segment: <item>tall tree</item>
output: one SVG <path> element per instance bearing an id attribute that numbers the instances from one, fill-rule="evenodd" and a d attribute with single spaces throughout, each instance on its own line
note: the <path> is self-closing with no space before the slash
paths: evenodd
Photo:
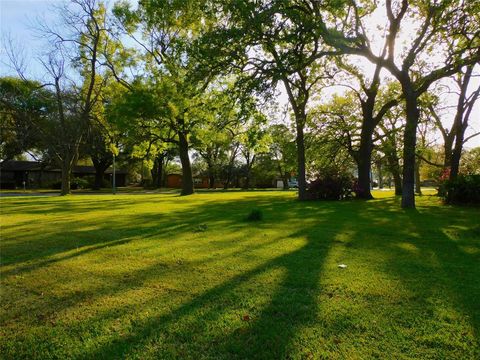
<path id="1" fill-rule="evenodd" d="M 449 129 L 444 125 L 442 118 L 440 102 L 443 102 L 441 98 L 436 97 L 435 101 L 429 102 L 427 106 L 429 113 L 432 117 L 435 124 L 441 133 L 444 141 L 444 156 L 443 167 L 450 170 L 450 179 L 454 179 L 458 174 L 463 146 L 466 142 L 476 136 L 480 135 L 480 131 L 465 137 L 465 133 L 469 126 L 469 122 L 475 105 L 480 95 L 480 85 L 472 89 L 469 88 L 473 74 L 475 64 L 471 64 L 462 69 L 453 77 L 455 85 L 458 88 L 457 97 L 453 122 Z M 450 90 L 446 95 L 451 96 Z"/>
<path id="2" fill-rule="evenodd" d="M 0 79 L 0 160 L 9 160 L 24 153 L 36 149 L 40 146 L 41 138 L 38 127 L 42 119 L 52 108 L 53 104 L 52 99 L 52 94 L 46 89 L 42 88 L 40 83 L 32 81 L 26 81 L 19 78 L 7 77 Z"/>
<path id="3" fill-rule="evenodd" d="M 319 61 L 331 52 L 323 49 L 315 18 L 310 11 L 305 11 L 308 2 L 294 2 L 279 0 L 265 2 L 241 1 L 218 1 L 218 6 L 221 10 L 218 23 L 214 30 L 203 37 L 206 50 L 203 57 L 208 59 L 214 68 L 223 67 L 238 69 L 246 73 L 255 84 L 258 91 L 272 91 L 279 82 L 282 84 L 293 111 L 296 133 L 297 159 L 297 174 L 299 186 L 299 200 L 306 200 L 306 182 L 305 131 L 309 101 L 313 93 L 323 80 L 331 78 L 332 69 L 324 62 Z"/>
<path id="4" fill-rule="evenodd" d="M 282 178 L 284 190 L 289 188 L 289 181 L 291 173 L 295 171 L 296 167 L 295 146 L 295 136 L 287 126 L 283 124 L 272 124 L 268 129 L 271 139 L 269 150 L 271 158 L 275 161 L 279 175 Z"/>
<path id="5" fill-rule="evenodd" d="M 359 85 L 357 89 L 351 85 L 346 85 L 353 91 L 359 103 L 359 107 L 361 111 L 360 134 L 358 141 L 358 147 L 354 149 L 350 147 L 350 152 L 354 158 L 358 169 L 358 186 L 356 194 L 358 198 L 369 199 L 373 198 L 370 189 L 372 166 L 372 154 L 374 146 L 374 137 L 376 128 L 381 122 L 386 112 L 399 103 L 399 95 L 395 93 L 393 85 L 387 90 L 383 90 L 388 92 L 388 96 L 380 96 L 380 89 L 382 64 L 376 63 L 372 76 L 370 80 L 359 67 L 351 64 L 346 59 L 338 58 L 337 62 L 342 69 L 351 76 L 347 80 L 355 80 Z"/>
<path id="6" fill-rule="evenodd" d="M 385 38 L 386 42 L 386 50 L 377 55 L 372 47 L 362 16 L 363 8 L 371 5 L 353 1 L 349 3 L 351 11 L 340 26 L 336 26 L 319 12 L 318 18 L 324 40 L 333 47 L 342 51 L 346 54 L 354 54 L 363 56 L 372 62 L 385 68 L 394 76 L 401 86 L 406 109 L 406 123 L 404 135 L 402 208 L 415 208 L 414 186 L 416 133 L 420 114 L 418 98 L 426 91 L 433 82 L 456 73 L 463 67 L 480 61 L 479 3 L 460 0 L 424 1 L 413 2 L 406 0 L 396 2 L 386 0 L 384 9 L 387 21 Z M 400 35 L 408 29 L 410 37 L 408 50 L 399 52 L 398 45 Z M 425 56 L 432 56 L 433 52 L 442 57 L 440 61 L 430 61 L 425 67 Z"/>
<path id="7" fill-rule="evenodd" d="M 195 51 L 193 47 L 194 41 L 205 26 L 206 14 L 203 10 L 203 2 L 196 0 L 167 2 L 158 0 L 139 2 L 137 9 L 131 9 L 129 2 L 121 2 L 116 5 L 114 12 L 124 33 L 132 39 L 141 53 L 140 57 L 145 80 L 144 84 L 150 86 L 151 91 L 162 92 L 156 99 L 161 104 L 155 108 L 163 107 L 169 110 L 155 116 L 162 127 L 167 126 L 176 134 L 168 140 L 177 145 L 182 166 L 182 195 L 191 195 L 194 191 L 192 171 L 189 154 L 190 146 L 189 136 L 199 119 L 194 113 L 203 105 L 202 96 L 213 78 L 212 74 L 203 72 L 198 69 L 196 62 L 192 60 L 190 53 Z"/>
<path id="8" fill-rule="evenodd" d="M 65 4 L 56 8 L 61 20 L 61 27 L 57 28 L 49 23 L 40 24 L 40 30 L 52 46 L 47 55 L 40 60 L 50 80 L 40 85 L 51 88 L 54 95 L 54 106 L 45 118 L 47 122 L 37 129 L 42 136 L 43 143 L 49 154 L 57 163 L 60 167 L 62 172 L 62 185 L 61 194 L 66 195 L 70 193 L 70 181 L 72 169 L 78 158 L 80 145 L 84 138 L 95 105 L 99 100 L 101 92 L 105 83 L 105 78 L 101 76 L 99 69 L 102 57 L 100 49 L 106 47 L 108 42 L 106 23 L 106 9 L 104 3 L 96 0 L 74 0 L 69 4 Z M 22 79 L 26 81 L 24 68 L 11 47 L 8 52 L 14 66 Z"/>

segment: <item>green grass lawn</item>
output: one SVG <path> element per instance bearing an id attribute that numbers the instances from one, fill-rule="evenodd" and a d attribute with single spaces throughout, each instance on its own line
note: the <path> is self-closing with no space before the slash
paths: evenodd
<path id="1" fill-rule="evenodd" d="M 294 192 L 261 192 L 201 193 L 188 197 L 180 197 L 175 194 L 141 195 L 90 195 L 45 198 L 29 197 L 1 198 L 1 278 L 0 357 L 6 359 L 68 359 L 178 358 L 187 359 L 283 358 L 294 359 L 357 359 L 378 358 L 401 359 L 480 359 L 480 209 L 443 206 L 434 196 L 420 196 L 417 211 L 399 210 L 399 199 L 386 192 L 377 193 L 381 198 L 372 201 L 324 202 L 297 203 Z M 246 222 L 245 217 L 254 208 L 262 209 L 264 216 L 261 222 Z"/>

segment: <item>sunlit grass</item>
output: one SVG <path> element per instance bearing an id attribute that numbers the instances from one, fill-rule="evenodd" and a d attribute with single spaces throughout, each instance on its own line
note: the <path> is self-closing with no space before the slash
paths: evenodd
<path id="1" fill-rule="evenodd" d="M 392 192 L 376 191 L 374 201 L 324 202 L 297 203 L 294 192 L 206 192 L 182 198 L 174 194 L 150 195 L 90 195 L 43 198 L 1 198 L 1 274 L 0 353 L 3 358 L 90 358 L 95 359 L 146 358 L 353 358 L 478 358 L 480 354 L 480 234 L 478 209 L 445 207 L 435 196 L 419 196 L 417 211 L 402 211 Z M 261 209 L 264 220 L 249 223 L 244 219 L 252 209 Z M 338 264 L 347 264 L 347 269 L 339 269 Z"/>

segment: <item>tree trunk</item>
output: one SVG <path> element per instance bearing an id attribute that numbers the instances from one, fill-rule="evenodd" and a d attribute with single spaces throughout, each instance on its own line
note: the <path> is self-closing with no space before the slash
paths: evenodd
<path id="1" fill-rule="evenodd" d="M 282 183 L 283 181 L 283 190 L 288 190 L 289 188 L 289 174 L 287 173 L 286 172 L 283 176 Z"/>
<path id="2" fill-rule="evenodd" d="M 420 161 L 418 158 L 415 164 L 415 193 L 419 195 L 422 195 L 420 181 Z"/>
<path id="3" fill-rule="evenodd" d="M 369 200 L 374 198 L 371 193 L 371 159 L 373 147 L 372 139 L 374 128 L 373 120 L 370 116 L 364 115 L 361 134 L 360 144 L 356 158 L 358 170 L 358 189 L 356 195 L 357 198 Z"/>
<path id="4" fill-rule="evenodd" d="M 98 190 L 102 187 L 103 183 L 104 174 L 106 170 L 107 170 L 111 163 L 111 161 L 93 161 L 93 158 L 92 160 L 95 170 L 95 180 L 93 190 Z"/>
<path id="5" fill-rule="evenodd" d="M 457 138 L 455 146 L 452 152 L 451 163 L 449 179 L 452 180 L 456 179 L 458 175 L 459 171 L 460 162 L 463 145 L 463 139 L 464 137 L 462 132 L 461 134 L 457 135 Z"/>
<path id="6" fill-rule="evenodd" d="M 306 168 L 305 161 L 306 163 L 305 151 L 304 134 L 304 130 L 305 116 L 296 116 L 296 134 L 297 156 L 297 170 L 298 192 L 298 199 L 302 201 L 307 199 L 307 195 L 306 190 L 307 186 L 306 181 Z"/>
<path id="7" fill-rule="evenodd" d="M 62 196 L 71 194 L 71 163 L 68 157 L 66 157 L 62 160 L 61 167 L 61 172 L 62 176 L 61 181 L 61 194 Z"/>
<path id="8" fill-rule="evenodd" d="M 463 146 L 464 140 L 464 136 L 467 124 L 461 124 L 456 130 L 455 145 L 452 152 L 451 159 L 451 163 L 449 179 L 453 180 L 457 178 L 459 171 L 460 162 Z"/>
<path id="9" fill-rule="evenodd" d="M 247 173 L 245 177 L 245 181 L 244 186 L 245 189 L 249 189 L 250 187 L 250 171 L 248 165 L 247 166 Z"/>
<path id="10" fill-rule="evenodd" d="M 154 165 L 151 171 L 152 179 L 152 186 L 157 189 L 161 187 L 162 185 L 163 165 L 163 161 L 164 157 L 163 155 L 159 155 L 155 160 Z"/>
<path id="11" fill-rule="evenodd" d="M 444 140 L 444 168 L 447 169 L 451 167 L 452 155 L 453 142 L 453 138 L 449 137 L 445 139 Z"/>
<path id="12" fill-rule="evenodd" d="M 192 172 L 190 160 L 188 152 L 189 146 L 188 148 L 188 143 L 186 135 L 183 131 L 179 131 L 178 135 L 179 137 L 179 154 L 181 162 L 182 168 L 182 188 L 181 195 L 189 195 L 194 193 L 193 175 Z"/>
<path id="13" fill-rule="evenodd" d="M 227 175 L 225 180 L 224 183 L 224 190 L 228 190 L 230 181 L 231 173 L 230 166 L 227 171 Z"/>
<path id="14" fill-rule="evenodd" d="M 156 187 L 158 188 L 160 188 L 162 187 L 162 183 L 164 168 L 164 156 L 160 156 L 158 159 L 157 179 L 157 181 Z"/>
<path id="15" fill-rule="evenodd" d="M 401 173 L 401 168 L 399 163 L 399 159 L 394 148 L 390 151 L 387 151 L 386 154 L 388 166 L 388 168 L 393 178 L 395 190 L 395 195 L 402 195 L 402 181 L 400 173 Z"/>
<path id="16" fill-rule="evenodd" d="M 379 189 L 383 189 L 384 185 L 383 179 L 382 162 L 379 160 L 377 163 L 378 181 L 378 185 Z"/>
<path id="17" fill-rule="evenodd" d="M 208 182 L 208 187 L 211 189 L 213 189 L 215 185 L 215 178 L 214 167 L 211 161 L 207 161 Z"/>
<path id="18" fill-rule="evenodd" d="M 250 161 L 248 156 L 247 159 L 247 165 L 246 163 L 247 168 L 247 172 L 246 174 L 244 187 L 245 189 L 249 189 L 250 188 L 251 178 L 251 172 L 253 165 L 255 161 L 256 155 L 253 155 L 251 160 Z"/>
<path id="19" fill-rule="evenodd" d="M 358 189 L 356 195 L 357 198 L 364 199 L 373 199 L 370 188 L 371 188 L 370 178 L 371 170 L 371 152 L 364 148 L 362 150 L 362 144 L 357 157 L 358 177 Z"/>
<path id="20" fill-rule="evenodd" d="M 418 102 L 417 96 L 414 91 L 411 83 L 408 78 L 407 74 L 401 83 L 406 105 L 406 123 L 404 132 L 403 169 L 402 203 L 401 204 L 402 208 L 415 208 L 415 193 L 414 189 L 415 179 L 415 168 L 416 156 L 415 152 L 416 148 L 416 137 L 418 121 L 419 117 Z"/>

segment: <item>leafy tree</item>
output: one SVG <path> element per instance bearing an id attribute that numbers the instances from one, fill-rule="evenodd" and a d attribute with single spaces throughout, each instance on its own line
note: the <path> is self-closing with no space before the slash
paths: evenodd
<path id="1" fill-rule="evenodd" d="M 13 159 L 16 156 L 21 154 L 38 148 L 40 144 L 39 125 L 46 113 L 51 110 L 53 103 L 52 93 L 45 89 L 37 82 L 24 80 L 19 78 L 10 77 L 0 78 L 0 130 L 1 134 L 0 143 L 0 159 L 5 160 Z"/>
<path id="2" fill-rule="evenodd" d="M 251 187 L 251 172 L 256 159 L 258 155 L 267 152 L 269 143 L 271 140 L 268 133 L 264 127 L 266 119 L 262 113 L 254 113 L 250 120 L 245 126 L 245 131 L 241 133 L 239 140 L 240 144 L 240 151 L 245 162 L 244 169 L 245 180 L 243 186 L 243 187 L 247 189 Z"/>
<path id="3" fill-rule="evenodd" d="M 42 120 L 41 125 L 36 126 L 41 143 L 47 156 L 55 160 L 62 170 L 62 186 L 61 195 L 70 194 L 70 181 L 72 169 L 78 159 L 80 147 L 106 81 L 107 77 L 101 75 L 99 68 L 102 62 L 102 57 L 100 49 L 108 48 L 109 39 L 107 35 L 106 20 L 106 9 L 104 4 L 95 0 L 75 0 L 57 8 L 63 26 L 60 31 L 50 24 L 41 24 L 41 30 L 52 46 L 50 52 L 40 60 L 50 81 L 40 85 L 52 89 L 53 97 L 52 103 Z M 7 52 L 22 80 L 28 82 L 24 74 L 24 68 L 14 49 L 10 48 Z M 69 70 L 73 68 L 75 72 L 71 75 Z"/>
<path id="4" fill-rule="evenodd" d="M 426 1 L 413 1 L 404 0 L 397 2 L 386 0 L 385 11 L 387 20 L 385 40 L 385 46 L 378 56 L 373 49 L 364 22 L 365 8 L 377 5 L 370 2 L 362 3 L 355 1 L 350 2 L 350 11 L 339 26 L 331 26 L 327 17 L 319 13 L 318 22 L 322 30 L 324 40 L 330 45 L 346 54 L 353 54 L 363 56 L 375 64 L 380 65 L 391 73 L 401 85 L 403 98 L 405 102 L 406 121 L 403 152 L 403 180 L 402 207 L 407 208 L 415 207 L 414 188 L 416 133 L 420 114 L 418 98 L 436 81 L 459 72 L 462 67 L 480 62 L 480 31 L 478 27 L 480 10 L 478 2 L 467 2 L 460 0 L 445 0 L 436 2 Z M 398 38 L 402 30 L 408 28 L 413 37 L 407 50 L 398 51 Z M 442 61 L 426 63 L 423 57 L 430 56 L 433 52 L 442 57 Z"/>
<path id="5" fill-rule="evenodd" d="M 480 135 L 478 132 L 465 138 L 465 132 L 469 125 L 469 121 L 476 102 L 480 95 L 480 85 L 473 89 L 469 93 L 469 87 L 473 74 L 475 64 L 471 64 L 462 69 L 454 77 L 454 82 L 458 90 L 458 96 L 454 118 L 450 128 L 445 127 L 442 121 L 441 111 L 440 107 L 443 102 L 439 96 L 434 96 L 427 105 L 428 110 L 437 128 L 441 132 L 444 144 L 444 156 L 443 167 L 450 170 L 450 179 L 453 180 L 458 175 L 460 164 L 460 159 L 462 152 L 463 146 L 467 141 L 476 136 Z M 453 92 L 449 91 L 446 95 L 451 96 Z"/>
<path id="6" fill-rule="evenodd" d="M 335 69 L 330 69 L 327 63 L 319 60 L 332 52 L 323 51 L 320 34 L 317 30 L 316 19 L 306 2 L 295 2 L 280 0 L 261 2 L 250 1 L 242 2 L 232 0 L 215 2 L 219 11 L 217 26 L 203 37 L 204 51 L 203 55 L 215 69 L 227 66 L 242 70 L 250 78 L 253 88 L 261 92 L 271 92 L 279 82 L 283 85 L 294 114 L 296 135 L 297 159 L 297 174 L 299 186 L 299 200 L 306 199 L 306 168 L 304 131 L 307 119 L 308 104 L 312 94 L 323 81 L 330 78 Z"/>
<path id="7" fill-rule="evenodd" d="M 387 111 L 379 125 L 376 131 L 376 136 L 379 140 L 378 150 L 384 154 L 388 170 L 392 176 L 396 195 L 402 196 L 402 176 L 401 155 L 403 144 L 403 134 L 405 122 L 405 117 L 403 109 L 399 107 L 395 107 Z"/>
<path id="8" fill-rule="evenodd" d="M 162 133 L 167 127 L 173 134 L 164 140 L 177 145 L 182 167 L 182 195 L 188 195 L 194 192 L 193 179 L 189 153 L 190 146 L 189 138 L 197 123 L 203 120 L 198 116 L 198 110 L 203 104 L 202 96 L 212 79 L 212 75 L 200 71 L 190 56 L 195 38 L 198 37 L 205 19 L 202 2 L 193 0 L 189 1 L 175 2 L 156 1 L 140 2 L 137 8 L 132 10 L 128 2 L 117 3 L 114 12 L 124 32 L 134 41 L 141 52 L 140 57 L 144 72 L 142 86 L 146 88 L 142 92 L 158 112 L 150 112 L 150 117 L 159 127 Z M 155 93 L 155 98 L 144 92 Z M 121 79 L 124 84 L 128 83 L 125 79 Z M 137 108 L 141 113 L 144 109 Z M 126 84 L 127 89 L 132 87 Z"/>
<path id="9" fill-rule="evenodd" d="M 353 106 L 362 111 L 357 115 L 359 124 L 359 132 L 358 143 L 354 149 L 350 144 L 349 151 L 357 163 L 358 173 L 358 185 L 356 194 L 358 198 L 369 199 L 373 198 L 370 191 L 372 156 L 375 141 L 374 137 L 376 128 L 382 120 L 386 112 L 399 103 L 399 95 L 396 88 L 390 84 L 385 88 L 380 87 L 382 64 L 376 63 L 371 80 L 369 79 L 359 67 L 352 64 L 346 59 L 339 57 L 336 60 L 342 70 L 349 75 L 347 79 L 350 85 L 346 85 L 352 92 L 358 103 Z M 353 82 L 358 82 L 358 88 L 354 87 Z M 352 102 L 355 99 L 347 99 Z"/>
<path id="10" fill-rule="evenodd" d="M 460 168 L 460 172 L 463 174 L 473 174 L 480 175 L 480 147 L 476 147 L 465 152 L 463 155 Z"/>
<path id="11" fill-rule="evenodd" d="M 289 189 L 289 181 L 291 173 L 295 171 L 296 167 L 295 146 L 295 136 L 287 126 L 283 124 L 274 124 L 269 126 L 268 133 L 270 134 L 271 140 L 269 148 L 269 153 L 271 158 L 275 162 L 278 174 L 283 180 L 283 189 Z"/>

